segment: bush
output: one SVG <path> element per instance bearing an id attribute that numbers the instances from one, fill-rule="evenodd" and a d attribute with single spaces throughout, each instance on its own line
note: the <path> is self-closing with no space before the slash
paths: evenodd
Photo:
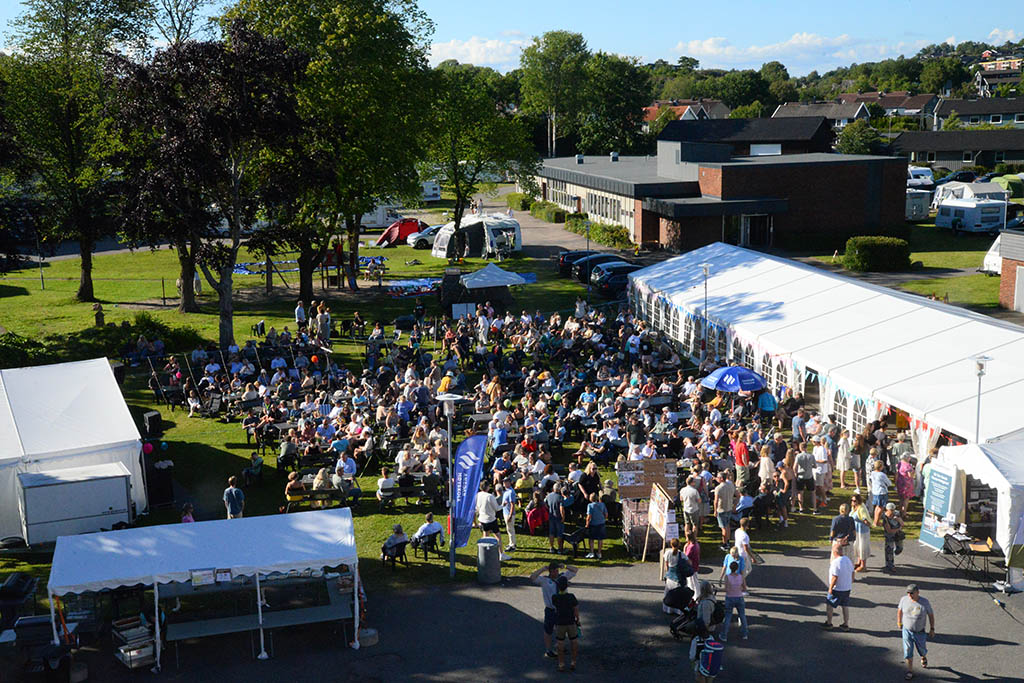
<path id="1" fill-rule="evenodd" d="M 541 220 L 552 223 L 564 223 L 566 219 L 566 211 L 552 202 L 540 201 L 535 201 L 530 207 L 530 211 L 531 215 Z"/>
<path id="2" fill-rule="evenodd" d="M 534 199 L 528 194 L 517 192 L 513 192 L 506 195 L 506 202 L 508 206 L 514 210 L 529 210 L 534 201 Z"/>
<path id="3" fill-rule="evenodd" d="M 907 270 L 910 266 L 910 250 L 908 240 L 882 236 L 854 236 L 847 241 L 843 258 L 843 264 L 846 269 L 857 271 L 875 271 L 886 272 Z"/>
<path id="4" fill-rule="evenodd" d="M 578 213 L 571 213 L 566 216 L 566 223 L 573 221 L 585 221 L 589 218 L 588 214 L 584 212 Z"/>
<path id="5" fill-rule="evenodd" d="M 1024 171 L 1024 164 L 1008 163 L 1000 163 L 995 165 L 994 172 L 998 175 L 1003 175 L 1016 174 Z"/>
<path id="6" fill-rule="evenodd" d="M 620 249 L 630 249 L 634 247 L 629 231 L 624 227 L 618 225 L 590 222 L 590 239 L 599 244 Z M 585 235 L 587 231 L 585 226 L 586 218 L 579 218 L 587 214 L 573 214 L 572 218 L 566 222 L 566 229 L 576 234 Z"/>

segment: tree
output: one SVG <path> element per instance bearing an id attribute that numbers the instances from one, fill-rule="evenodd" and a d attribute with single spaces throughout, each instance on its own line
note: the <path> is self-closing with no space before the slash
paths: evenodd
<path id="1" fill-rule="evenodd" d="M 845 126 L 838 136 L 836 146 L 837 151 L 843 154 L 870 154 L 873 148 L 880 140 L 879 134 L 865 120 L 858 120 Z"/>
<path id="2" fill-rule="evenodd" d="M 953 130 L 961 130 L 965 128 L 965 125 L 954 109 L 947 118 L 943 121 L 942 130 L 946 131 Z"/>
<path id="3" fill-rule="evenodd" d="M 731 71 L 715 81 L 714 88 L 717 92 L 717 96 L 729 107 L 733 108 L 758 101 L 770 101 L 772 96 L 768 88 L 768 83 L 756 72 L 752 70 L 743 70 L 741 71 Z"/>
<path id="4" fill-rule="evenodd" d="M 483 179 L 493 174 L 512 174 L 521 185 L 531 185 L 539 166 L 539 161 L 529 138 L 527 128 L 521 120 L 498 110 L 494 104 L 493 91 L 489 90 L 482 75 L 466 71 L 437 69 L 433 74 L 433 93 L 429 123 L 423 130 L 423 142 L 427 160 L 424 165 L 429 175 L 436 178 L 443 189 L 455 196 L 454 221 L 457 228 L 460 224 L 466 208 L 474 194 L 488 184 Z"/>
<path id="5" fill-rule="evenodd" d="M 775 102 L 779 104 L 798 101 L 800 96 L 798 88 L 795 81 L 791 80 L 777 80 L 769 84 L 769 90 Z"/>
<path id="6" fill-rule="evenodd" d="M 212 5 L 215 0 L 150 0 L 145 6 L 150 21 L 169 46 L 179 46 L 186 41 L 196 36 L 201 30 L 199 24 L 203 11 Z"/>
<path id="7" fill-rule="evenodd" d="M 307 60 L 279 40 L 262 36 L 237 19 L 228 25 L 224 41 L 191 42 L 159 52 L 149 65 L 123 65 L 122 85 L 124 105 L 118 127 L 128 139 L 140 138 L 142 147 L 129 156 L 130 185 L 139 185 L 127 193 L 129 216 L 135 214 L 155 232 L 165 230 L 173 242 L 189 241 L 205 279 L 218 295 L 220 347 L 233 343 L 233 273 L 243 236 L 255 228 L 269 193 L 264 159 L 290 144 L 299 131 L 295 88 Z"/>
<path id="8" fill-rule="evenodd" d="M 878 102 L 868 102 L 866 105 L 869 117 L 874 119 L 881 118 L 886 116 L 886 111 Z"/>
<path id="9" fill-rule="evenodd" d="M 947 86 L 951 89 L 958 87 L 969 79 L 969 74 L 958 57 L 943 57 L 926 61 L 921 69 L 920 76 L 921 88 L 923 92 L 941 94 Z"/>
<path id="10" fill-rule="evenodd" d="M 737 119 L 754 118 L 761 118 L 766 112 L 765 108 L 760 101 L 756 100 L 748 105 L 742 105 L 733 109 L 729 114 L 729 118 Z"/>
<path id="11" fill-rule="evenodd" d="M 669 106 L 663 106 L 659 108 L 656 119 L 649 124 L 649 133 L 652 138 L 656 139 L 669 122 L 677 120 L 678 116 L 675 110 Z"/>
<path id="12" fill-rule="evenodd" d="M 699 60 L 695 58 L 683 55 L 677 59 L 677 64 L 680 69 L 685 72 L 691 72 L 696 71 L 699 67 Z"/>
<path id="13" fill-rule="evenodd" d="M 521 85 L 524 110 L 528 113 L 532 112 L 543 113 L 547 119 L 547 152 L 549 157 L 556 156 L 559 130 L 565 132 L 572 129 L 578 117 L 585 80 L 585 65 L 590 54 L 586 42 L 581 34 L 564 31 L 549 31 L 539 38 L 535 37 L 532 44 L 522 51 L 520 62 L 522 72 Z"/>
<path id="14" fill-rule="evenodd" d="M 770 84 L 781 81 L 788 81 L 790 77 L 786 68 L 781 62 L 775 61 L 771 61 L 762 65 L 759 73 L 762 79 Z"/>
<path id="15" fill-rule="evenodd" d="M 644 108 L 651 100 L 649 75 L 640 67 L 636 59 L 599 52 L 590 57 L 585 68 L 586 79 L 584 91 L 585 113 L 581 118 L 580 129 L 580 146 L 585 153 L 605 153 L 613 151 L 628 153 L 639 151 L 642 146 L 642 129 Z"/>
<path id="16" fill-rule="evenodd" d="M 341 4 L 327 0 L 241 0 L 233 12 L 253 21 L 258 29 L 304 51 L 310 58 L 298 94 L 308 156 L 329 161 L 329 168 L 320 169 L 321 182 L 306 195 L 309 201 L 300 214 L 309 217 L 302 231 L 313 225 L 323 226 L 322 237 L 338 219 L 344 222 L 349 248 L 348 282 L 351 289 L 356 289 L 361 216 L 383 201 L 418 198 L 421 189 L 415 163 L 423 158 L 421 134 L 428 106 L 428 71 L 426 57 L 433 25 L 411 0 L 350 0 Z"/>
<path id="17" fill-rule="evenodd" d="M 8 89 L 4 112 L 13 130 L 25 173 L 25 191 L 45 205 L 43 229 L 53 240 L 70 240 L 78 242 L 80 258 L 80 280 L 76 296 L 79 301 L 95 301 L 92 273 L 92 252 L 98 238 L 112 230 L 111 209 L 117 188 L 116 170 L 107 162 L 113 149 L 104 102 L 107 92 L 103 83 L 103 65 L 107 52 L 115 45 L 127 50 L 142 50 L 145 41 L 143 4 L 134 0 L 25 0 L 26 11 L 15 23 L 14 56 L 4 64 Z"/>

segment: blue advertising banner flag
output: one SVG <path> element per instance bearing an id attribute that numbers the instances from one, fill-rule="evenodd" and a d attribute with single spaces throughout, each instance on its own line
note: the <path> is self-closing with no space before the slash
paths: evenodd
<path id="1" fill-rule="evenodd" d="M 486 435 L 476 435 L 468 438 L 462 442 L 457 450 L 455 461 L 454 529 L 451 535 L 454 547 L 465 547 L 468 543 L 475 510 L 475 499 L 482 475 L 486 443 Z"/>

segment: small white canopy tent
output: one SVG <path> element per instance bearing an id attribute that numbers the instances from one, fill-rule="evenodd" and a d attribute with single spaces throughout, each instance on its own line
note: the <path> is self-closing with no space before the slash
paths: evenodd
<path id="1" fill-rule="evenodd" d="M 358 647 L 359 619 L 357 556 L 351 512 L 347 507 L 323 510 L 226 520 L 144 527 L 58 538 L 48 584 L 55 644 L 58 639 L 53 597 L 142 584 L 154 586 L 155 602 L 159 601 L 159 584 L 190 581 L 192 570 L 214 568 L 231 569 L 234 576 L 257 576 L 257 591 L 260 574 L 321 569 L 344 564 L 352 567 L 354 579 L 354 648 Z M 260 604 L 259 621 L 262 636 L 263 613 Z M 159 667 L 159 644 L 156 661 Z"/>
<path id="2" fill-rule="evenodd" d="M 1017 536 L 1024 514 L 1024 440 L 1008 440 L 992 443 L 967 445 L 940 448 L 939 461 L 949 464 L 970 475 L 997 491 L 995 539 L 1009 564 L 1013 553 L 1019 560 L 1024 539 Z M 1011 568 L 1009 582 L 1020 588 L 1024 577 L 1021 572 L 1021 566 Z"/>
<path id="3" fill-rule="evenodd" d="M 505 270 L 490 262 L 484 267 L 473 272 L 461 276 L 460 282 L 467 289 L 476 289 L 493 287 L 512 286 L 526 284 L 526 280 L 517 274 Z"/>
<path id="4" fill-rule="evenodd" d="M 972 357 L 983 353 L 991 357 L 982 387 L 980 434 L 982 443 L 1024 428 L 1024 416 L 1019 399 L 1024 393 L 1024 328 L 919 296 L 874 285 L 785 259 L 718 242 L 630 274 L 630 298 L 636 312 L 653 326 L 681 344 L 685 352 L 698 356 L 705 315 L 705 280 L 701 264 L 710 263 L 707 287 L 708 351 L 720 361 L 740 362 L 768 377 L 773 388 L 783 384 L 801 390 L 817 377 L 823 413 L 836 413 L 842 424 L 855 428 L 895 406 L 911 416 L 916 451 L 924 455 L 944 430 L 970 440 L 975 434 L 978 381 Z"/>
<path id="5" fill-rule="evenodd" d="M 0 370 L 0 538 L 21 534 L 18 485 L 17 474 L 121 462 L 131 474 L 132 498 L 139 513 L 147 509 L 147 497 L 143 468 L 140 461 L 141 439 L 107 359 L 99 359 L 42 366 Z"/>

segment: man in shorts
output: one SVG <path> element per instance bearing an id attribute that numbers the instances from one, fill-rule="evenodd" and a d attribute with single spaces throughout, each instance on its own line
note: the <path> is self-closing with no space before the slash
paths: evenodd
<path id="1" fill-rule="evenodd" d="M 798 511 L 803 513 L 805 509 L 804 500 L 805 491 L 810 493 L 810 514 L 816 514 L 817 504 L 814 469 L 815 465 L 814 456 L 801 447 L 797 451 L 794 463 L 794 468 L 796 472 L 796 484 Z"/>
<path id="2" fill-rule="evenodd" d="M 547 567 L 538 569 L 531 574 L 530 580 L 541 587 L 544 604 L 544 632 L 545 656 L 553 659 L 557 656 L 552 646 L 552 637 L 554 633 L 556 612 L 552 599 L 557 593 L 556 581 L 563 577 L 567 581 L 572 579 L 578 573 L 578 568 L 570 565 L 564 565 L 557 562 L 550 562 Z M 546 577 L 540 575 L 547 571 Z"/>
<path id="3" fill-rule="evenodd" d="M 826 629 L 832 629 L 833 611 L 836 607 L 841 608 L 843 621 L 838 628 L 845 630 L 849 630 L 849 610 L 848 605 L 853 582 L 854 570 L 852 561 L 844 555 L 844 545 L 839 541 L 832 543 L 832 554 L 829 569 L 829 577 L 828 592 L 826 598 L 826 620 L 822 627 Z"/>
<path id="4" fill-rule="evenodd" d="M 721 533 L 722 542 L 721 547 L 722 552 L 728 552 L 731 519 L 734 508 L 736 488 L 731 479 L 732 475 L 730 471 L 726 470 L 719 475 L 719 484 L 714 490 L 714 511 Z"/>
<path id="5" fill-rule="evenodd" d="M 566 577 L 560 575 L 555 582 L 558 593 L 551 598 L 555 611 L 555 626 L 554 633 L 556 640 L 558 670 L 564 673 L 565 640 L 569 640 L 571 657 L 569 669 L 575 671 L 578 651 L 579 619 L 578 601 L 574 595 L 567 592 L 568 586 L 568 581 Z"/>
<path id="6" fill-rule="evenodd" d="M 497 516 L 501 508 L 497 498 L 489 490 L 488 484 L 483 482 L 476 496 L 475 507 L 481 531 L 483 537 L 492 536 L 497 539 L 500 547 L 501 540 L 500 529 Z M 506 553 L 502 552 L 499 558 L 503 561 L 510 559 Z"/>
<path id="7" fill-rule="evenodd" d="M 920 656 L 922 667 L 927 668 L 927 637 L 935 637 L 935 616 L 929 601 L 919 595 L 919 589 L 916 583 L 907 585 L 906 594 L 898 603 L 897 614 L 897 627 L 901 629 L 905 660 L 907 669 L 904 679 L 909 680 L 914 677 L 913 668 L 913 661 L 915 648 Z"/>

